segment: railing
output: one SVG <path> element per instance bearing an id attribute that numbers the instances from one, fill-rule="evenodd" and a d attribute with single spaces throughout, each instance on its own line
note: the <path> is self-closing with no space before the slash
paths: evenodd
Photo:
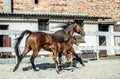
<path id="1" fill-rule="evenodd" d="M 98 45 L 94 46 L 77 46 L 79 47 L 75 46 L 75 50 L 94 50 L 97 54 L 97 59 L 99 59 L 99 50 L 113 50 L 120 49 L 120 46 L 101 46 Z M 97 40 L 96 42 L 99 43 L 98 38 L 98 36 L 101 36 L 99 35 L 108 37 L 113 36 L 120 36 L 120 32 L 88 32 L 87 31 L 86 36 L 94 36 L 92 35 L 96 36 Z M 0 30 L 0 35 L 16 35 L 14 36 L 21 34 L 22 31 L 12 30 Z M 0 52 L 14 52 L 14 50 L 13 46 L 11 47 L 0 47 Z M 45 32 L 49 33 L 53 33 L 54 32 L 44 31 Z M 107 38 L 108 40 L 109 42 L 109 38 Z"/>
<path id="2" fill-rule="evenodd" d="M 12 35 L 16 37 L 16 38 L 12 38 L 15 40 L 17 38 L 16 36 L 21 34 L 22 32 L 23 31 L 13 30 L 0 30 L 0 35 Z M 13 46 L 11 47 L 0 47 L 0 52 L 13 52 L 14 50 Z M 43 32 L 50 33 L 54 33 L 51 31 L 41 31 Z"/>

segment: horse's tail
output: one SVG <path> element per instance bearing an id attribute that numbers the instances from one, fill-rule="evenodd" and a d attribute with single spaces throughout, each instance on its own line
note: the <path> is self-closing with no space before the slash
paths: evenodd
<path id="1" fill-rule="evenodd" d="M 25 35 L 29 34 L 30 36 L 32 32 L 28 30 L 26 30 L 21 33 L 21 34 L 16 40 L 15 47 L 14 45 L 15 52 L 18 58 L 20 58 L 19 51 L 19 47 L 20 43 L 24 36 Z"/>

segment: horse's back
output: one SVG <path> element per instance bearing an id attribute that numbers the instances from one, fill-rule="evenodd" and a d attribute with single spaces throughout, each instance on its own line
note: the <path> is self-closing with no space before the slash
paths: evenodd
<path id="1" fill-rule="evenodd" d="M 46 34 L 42 32 L 31 32 L 33 33 L 29 36 L 29 40 L 39 40 L 37 39 L 41 40 L 41 38 L 44 38 Z"/>
<path id="2" fill-rule="evenodd" d="M 63 30 L 59 30 L 54 33 L 56 35 L 64 35 L 64 31 Z"/>
<path id="3" fill-rule="evenodd" d="M 42 32 L 32 32 L 32 34 L 28 37 L 27 42 L 28 43 L 30 44 L 28 45 L 36 45 L 36 47 L 42 47 L 42 45 L 46 43 L 50 43 L 51 42 L 51 38 L 49 34 Z"/>
<path id="4" fill-rule="evenodd" d="M 37 40 L 35 41 L 39 40 L 41 42 L 45 42 L 45 39 L 49 39 L 53 41 L 62 42 L 64 41 L 64 37 L 60 35 L 60 36 L 55 34 L 51 34 L 43 32 L 31 32 L 33 33 L 29 36 L 29 40 Z"/>

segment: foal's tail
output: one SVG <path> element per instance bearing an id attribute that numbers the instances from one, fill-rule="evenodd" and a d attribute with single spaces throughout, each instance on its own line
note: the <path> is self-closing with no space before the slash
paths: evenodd
<path id="1" fill-rule="evenodd" d="M 24 36 L 24 35 L 28 35 L 27 34 L 31 35 L 32 32 L 28 30 L 26 30 L 22 32 L 20 36 L 16 39 L 16 42 L 14 48 L 16 54 L 18 58 L 20 58 L 19 51 L 19 47 L 20 43 Z"/>

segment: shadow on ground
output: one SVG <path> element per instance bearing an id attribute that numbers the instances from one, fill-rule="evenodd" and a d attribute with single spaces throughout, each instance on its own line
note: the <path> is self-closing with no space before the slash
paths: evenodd
<path id="1" fill-rule="evenodd" d="M 55 64 L 53 63 L 43 63 L 41 64 L 36 64 L 36 67 L 40 69 L 39 70 L 54 69 L 55 69 Z M 21 69 L 24 71 L 28 71 L 34 68 L 31 67 L 33 66 L 28 66 Z M 70 63 L 71 62 L 67 63 L 63 66 L 63 69 L 68 70 L 70 69 L 66 69 L 70 67 Z M 74 68 L 78 68 L 76 66 L 78 62 L 76 61 L 74 61 L 73 66 Z"/>

